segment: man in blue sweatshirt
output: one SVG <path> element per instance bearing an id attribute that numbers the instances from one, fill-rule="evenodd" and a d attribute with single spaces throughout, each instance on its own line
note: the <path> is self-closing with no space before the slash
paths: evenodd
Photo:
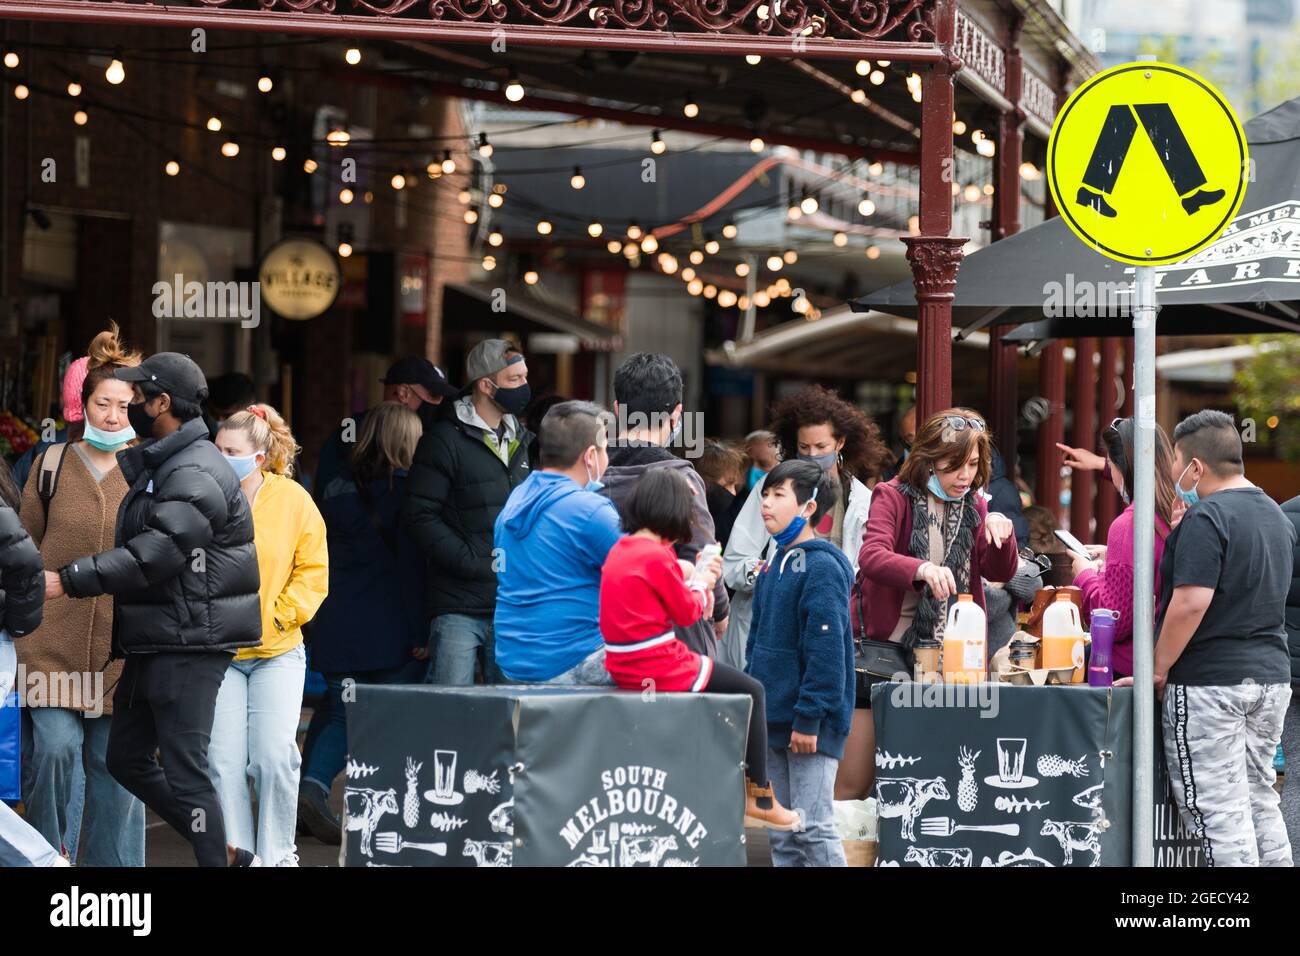
<path id="1" fill-rule="evenodd" d="M 498 580 L 494 623 L 496 664 L 506 677 L 514 682 L 560 684 L 613 684 L 604 666 L 604 644 L 599 625 L 599 596 L 602 567 L 611 548 L 621 535 L 619 515 L 611 501 L 597 493 L 609 462 L 605 420 L 607 413 L 591 402 L 569 401 L 552 406 L 540 424 L 541 467 L 512 491 L 495 523 L 494 560 Z"/>
<path id="2" fill-rule="evenodd" d="M 850 562 L 834 544 L 815 538 L 814 529 L 821 517 L 834 509 L 837 493 L 836 482 L 814 462 L 791 460 L 781 463 L 768 474 L 762 496 L 762 518 L 779 549 L 759 571 L 754 591 L 753 617 L 746 650 L 747 672 L 759 680 L 766 690 L 769 743 L 769 772 L 776 801 L 802 815 L 801 831 L 769 833 L 773 866 L 846 866 L 845 855 L 833 825 L 834 782 L 851 723 L 855 699 L 854 657 L 848 605 L 854 576 Z"/>

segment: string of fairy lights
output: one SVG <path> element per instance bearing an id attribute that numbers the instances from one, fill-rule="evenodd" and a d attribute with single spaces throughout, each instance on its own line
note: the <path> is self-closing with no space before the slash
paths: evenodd
<path id="1" fill-rule="evenodd" d="M 500 181 L 485 190 L 471 188 L 476 156 L 486 164 L 497 148 L 485 130 L 463 134 L 354 139 L 346 124 L 332 124 L 322 140 L 311 139 L 301 167 L 306 175 L 314 175 L 322 168 L 315 147 L 373 149 L 390 155 L 409 155 L 413 161 L 368 163 L 352 158 L 358 168 L 378 174 L 396 196 L 419 182 L 417 157 L 431 157 L 423 166 L 424 178 L 445 185 L 461 173 L 457 198 L 463 209 L 458 219 L 471 228 L 479 225 L 486 208 L 500 210 L 511 187 Z M 748 309 L 751 297 L 720 286 L 720 276 L 708 282 L 697 270 L 723 250 L 720 241 L 689 216 L 648 229 L 630 220 L 624 229 L 609 229 L 597 218 L 581 218 L 531 202 L 516 190 L 512 204 L 540 210 L 534 229 L 542 241 L 553 235 L 557 217 L 583 230 L 590 241 L 606 238 L 605 249 L 636 267 L 648 256 L 661 274 L 679 276 L 689 294 L 715 300 L 720 307 Z M 288 145 L 250 131 L 229 129 L 215 108 L 202 123 L 102 102 L 89 94 L 82 79 L 58 64 L 68 81 L 61 92 L 20 78 L 24 58 L 15 47 L 3 52 L 4 79 L 16 100 L 26 102 L 34 95 L 73 100 L 72 123 L 82 128 L 90 123 L 90 111 L 103 109 L 141 134 L 128 120 L 207 131 L 220 136 L 219 155 L 234 160 L 248 145 L 266 148 L 275 164 L 289 161 Z M 788 222 L 819 217 L 809 225 L 833 231 L 831 244 L 840 249 L 850 244 L 849 232 L 823 213 L 825 198 L 817 188 L 802 187 L 797 195 L 779 196 L 742 206 L 731 203 L 729 217 L 720 232 L 724 240 L 736 240 L 741 211 L 761 215 L 784 204 Z M 175 53 L 171 48 L 125 53 L 122 48 L 94 49 L 107 61 L 102 76 L 110 88 L 121 87 L 128 78 L 127 58 L 150 62 L 166 61 L 149 53 Z M 773 275 L 798 262 L 798 252 L 789 248 L 763 257 L 747 249 L 744 258 L 731 266 L 735 279 L 753 283 L 760 263 Z M 642 162 L 639 154 L 570 167 L 510 170 L 510 176 L 568 174 L 569 189 L 582 191 L 590 170 Z M 864 81 L 847 94 L 856 105 L 872 105 L 866 88 L 885 85 L 891 61 L 857 60 L 853 72 Z M 953 136 L 968 136 L 972 151 L 989 160 L 996 155 L 996 143 L 980 128 L 971 128 L 954 113 Z M 870 235 L 899 235 L 903 233 L 869 225 L 878 205 L 864 188 L 854 210 L 867 223 L 852 230 Z M 498 226 L 479 236 L 488 248 L 478 262 L 487 273 L 499 268 L 497 254 L 507 240 Z M 789 279 L 782 276 L 753 292 L 752 304 L 760 308 L 792 293 Z M 995 191 L 992 183 L 952 183 L 953 195 L 969 203 L 985 202 Z M 521 103 L 528 94 L 519 73 L 511 67 L 498 89 L 509 103 Z M 286 64 L 255 66 L 258 93 L 271 95 Z M 637 134 L 619 135 L 558 146 L 513 146 L 511 150 L 581 148 L 629 141 Z M 342 184 L 335 195 L 340 205 L 376 201 L 376 191 Z M 858 179 L 858 161 L 849 161 L 839 170 L 827 170 L 822 176 L 838 187 L 845 180 Z M 691 91 L 672 97 L 686 119 L 698 119 L 702 109 Z M 651 128 L 647 150 L 655 158 L 670 153 L 662 128 Z M 495 137 L 581 122 L 577 117 L 497 131 Z M 904 83 L 914 102 L 922 101 L 922 78 L 914 72 L 906 75 Z M 163 162 L 163 174 L 174 179 L 184 173 L 181 158 L 173 154 Z M 361 47 L 348 46 L 342 56 L 348 67 L 360 67 L 365 57 Z M 1028 183 L 1041 179 L 1041 171 L 1028 160 L 1020 165 L 1020 178 Z M 768 147 L 757 124 L 747 146 L 756 155 Z M 707 147 L 728 137 L 716 137 L 672 152 L 678 156 Z M 339 238 L 335 251 L 344 259 L 353 253 L 350 234 Z M 687 234 L 689 242 L 674 241 L 666 249 L 655 233 Z M 819 314 L 803 295 L 792 304 L 811 319 Z M 530 286 L 541 280 L 536 267 L 522 269 L 521 279 Z M 881 177 L 884 164 L 872 161 L 865 168 L 870 177 Z M 869 242 L 864 251 L 868 259 L 880 258 L 880 246 Z M 750 67 L 760 66 L 763 57 L 753 53 L 743 58 Z M 377 72 L 408 72 L 405 68 L 374 67 Z M 916 216 L 910 216 L 907 231 L 917 232 Z M 248 64 L 229 64 L 229 69 L 248 70 Z M 450 144 L 430 151 L 433 140 Z M 323 42 L 291 40 L 287 45 Z M 410 154 L 393 147 L 411 145 Z M 200 169 L 211 180 L 221 178 Z M 230 45 L 222 50 L 247 49 Z"/>

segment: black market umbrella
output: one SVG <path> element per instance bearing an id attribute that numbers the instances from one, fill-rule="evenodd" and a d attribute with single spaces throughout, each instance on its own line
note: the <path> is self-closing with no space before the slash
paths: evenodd
<path id="1" fill-rule="evenodd" d="M 1155 267 L 1160 311 L 1156 330 L 1163 335 L 1240 334 L 1300 330 L 1300 97 L 1253 118 L 1245 127 L 1253 173 L 1239 214 L 1216 242 L 1178 264 Z M 963 334 L 988 325 L 1018 325 L 1003 340 L 1025 342 L 1084 336 L 1132 336 L 1131 299 L 1135 268 L 1109 259 L 1089 248 L 1057 217 L 983 248 L 964 259 L 958 271 L 952 322 Z M 874 310 L 914 318 L 918 309 L 910 279 L 849 302 L 854 311 Z"/>

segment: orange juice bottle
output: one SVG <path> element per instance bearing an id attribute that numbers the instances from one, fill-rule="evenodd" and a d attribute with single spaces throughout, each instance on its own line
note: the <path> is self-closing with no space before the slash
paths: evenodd
<path id="1" fill-rule="evenodd" d="M 1042 668 L 1055 668 L 1074 667 L 1071 683 L 1082 683 L 1084 679 L 1084 646 L 1085 638 L 1077 607 L 1072 600 L 1069 593 L 1062 591 L 1056 595 L 1054 600 L 1045 610 L 1043 619 Z"/>
<path id="2" fill-rule="evenodd" d="M 950 609 L 944 633 L 943 662 L 943 679 L 945 683 L 975 684 L 985 680 L 987 668 L 987 648 L 986 615 L 970 594 L 961 594 Z"/>

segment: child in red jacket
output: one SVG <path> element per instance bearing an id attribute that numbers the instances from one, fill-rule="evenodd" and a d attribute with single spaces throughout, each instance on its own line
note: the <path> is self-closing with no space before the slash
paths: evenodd
<path id="1" fill-rule="evenodd" d="M 622 517 L 627 534 L 614 545 L 603 564 L 600 597 L 600 627 L 605 643 L 606 668 L 620 689 L 678 691 L 748 694 L 752 700 L 746 756 L 746 825 L 789 830 L 799 827 L 799 815 L 780 806 L 773 796 L 767 774 L 767 728 L 763 685 L 741 671 L 693 652 L 674 634 L 673 626 L 688 626 L 712 611 L 713 589 L 721 570 L 720 556 L 692 569 L 689 580 L 673 549 L 674 542 L 691 540 L 692 489 L 681 476 L 666 468 L 653 468 L 640 479 Z"/>

